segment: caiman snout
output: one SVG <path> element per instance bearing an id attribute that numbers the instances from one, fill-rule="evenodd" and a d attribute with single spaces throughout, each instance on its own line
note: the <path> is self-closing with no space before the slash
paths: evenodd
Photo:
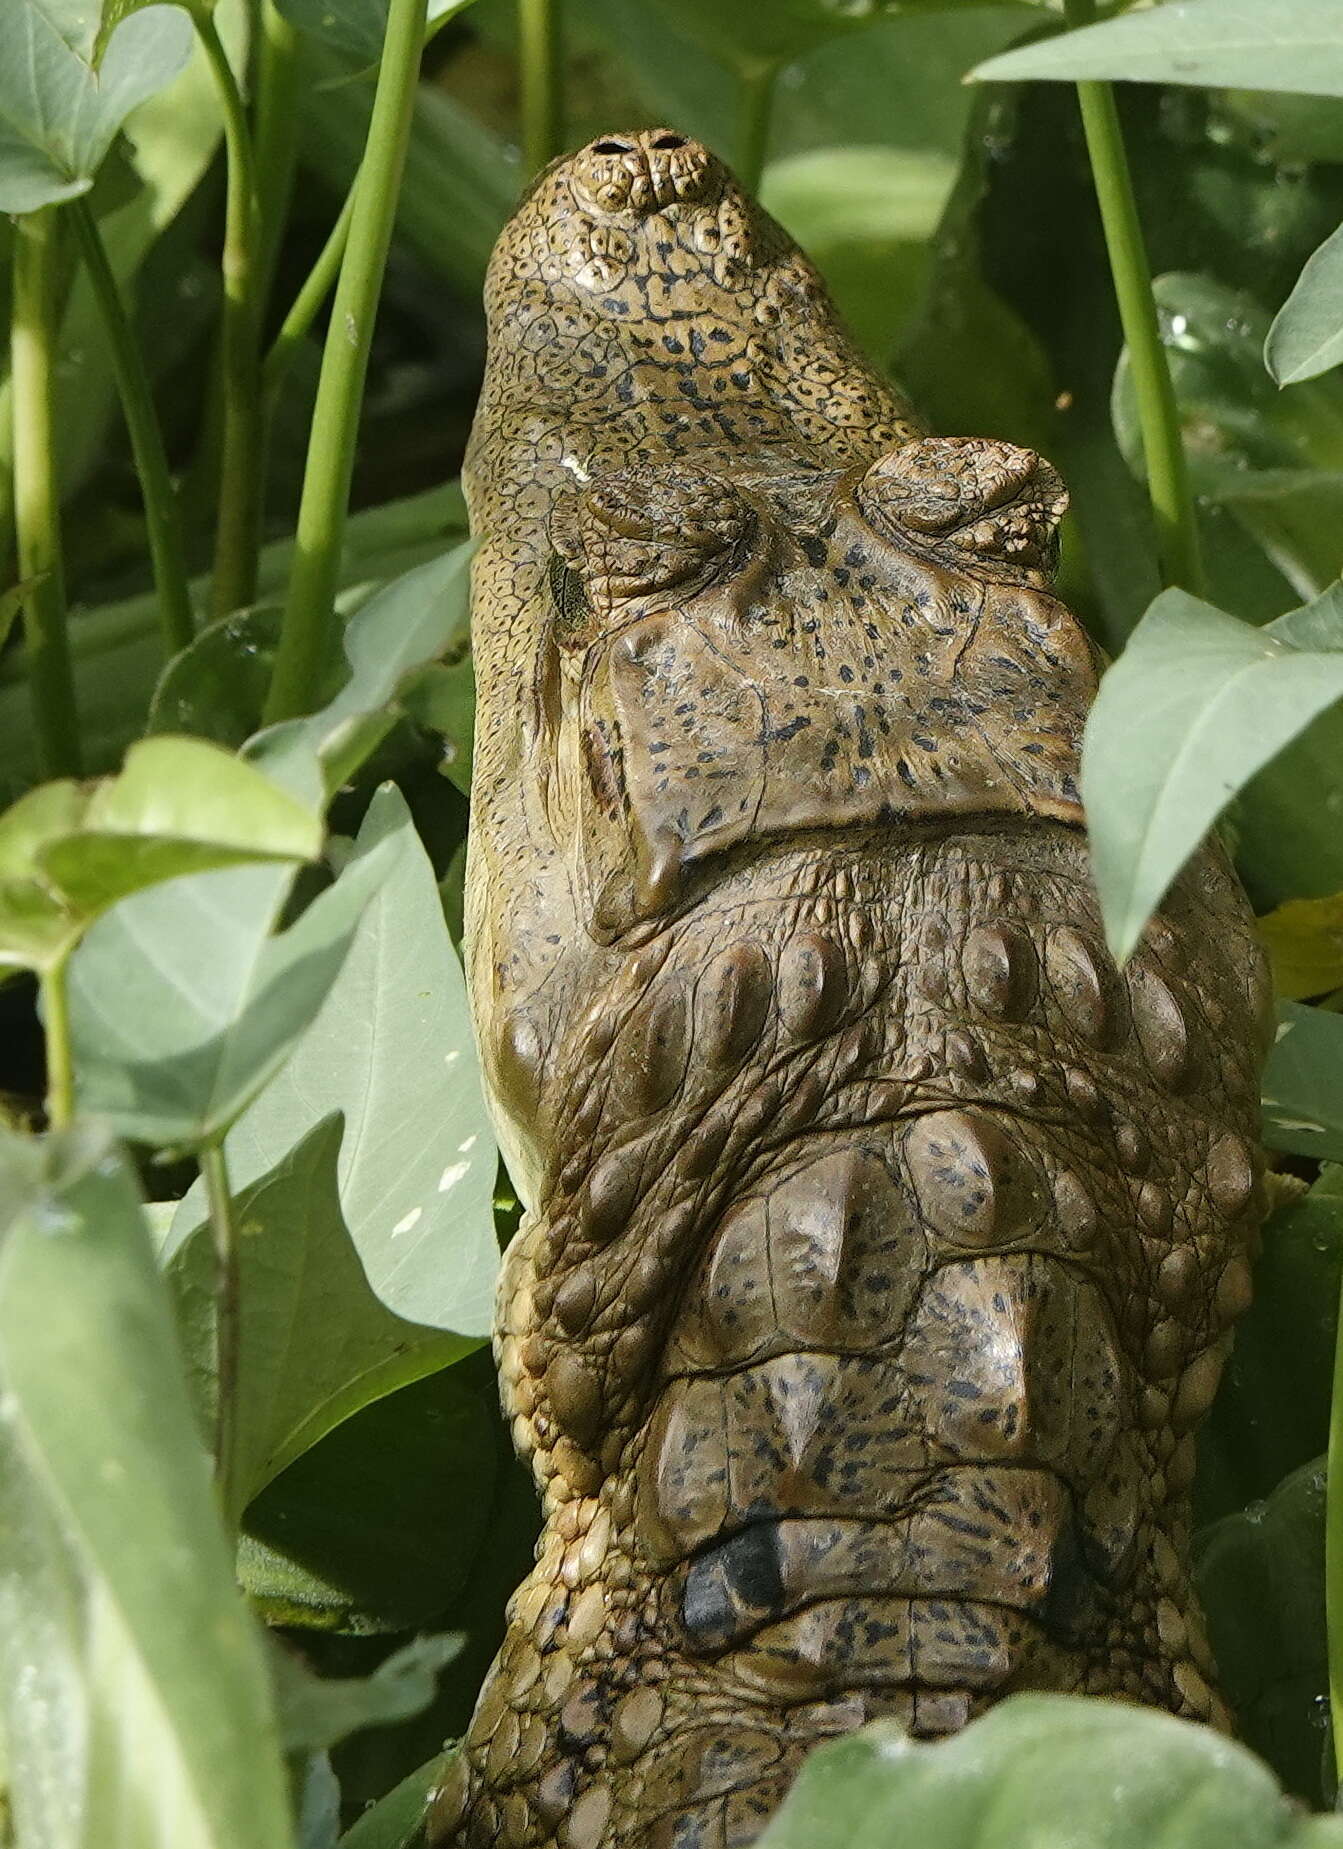
<path id="1" fill-rule="evenodd" d="M 577 153 L 569 163 L 574 191 L 599 212 L 643 216 L 678 202 L 700 202 L 713 188 L 713 175 L 719 164 L 704 146 L 669 128 L 604 135 Z"/>

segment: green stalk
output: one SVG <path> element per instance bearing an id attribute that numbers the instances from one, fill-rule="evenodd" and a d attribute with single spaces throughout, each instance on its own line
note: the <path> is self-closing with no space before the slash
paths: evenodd
<path id="1" fill-rule="evenodd" d="M 426 16 L 426 0 L 390 0 L 387 28 L 365 152 L 356 184 L 350 229 L 327 335 L 315 402 L 295 540 L 295 558 L 265 715 L 268 724 L 307 711 L 322 671 L 334 648 L 334 603 L 368 358 L 408 140 Z"/>
<path id="2" fill-rule="evenodd" d="M 324 245 L 294 300 L 264 359 L 262 367 L 262 391 L 268 417 L 273 413 L 275 402 L 295 354 L 336 282 L 348 240 L 358 176 Z"/>
<path id="3" fill-rule="evenodd" d="M 236 1418 L 241 1339 L 241 1281 L 238 1236 L 224 1146 L 221 1141 L 205 1145 L 198 1154 L 207 1197 L 215 1261 L 216 1383 L 215 1477 L 220 1503 L 228 1526 L 233 1529 L 241 1512 L 235 1507 L 237 1494 Z"/>
<path id="4" fill-rule="evenodd" d="M 122 405 L 141 487 L 160 618 L 169 655 L 188 647 L 194 633 L 194 620 L 176 498 L 141 350 L 135 338 L 95 219 L 85 197 L 73 201 L 69 209 L 109 342 Z"/>
<path id="5" fill-rule="evenodd" d="M 29 586 L 24 597 L 26 657 L 40 768 L 45 777 L 80 775 L 81 755 L 66 615 L 53 413 L 53 373 L 57 333 L 56 286 L 56 223 L 50 208 L 12 219 L 14 247 L 12 283 L 11 362 L 13 429 L 12 471 L 18 579 Z"/>
<path id="6" fill-rule="evenodd" d="M 43 972 L 40 981 L 41 1011 L 46 1053 L 47 1077 L 46 1111 L 48 1127 L 53 1130 L 68 1128 L 74 1113 L 74 1092 L 68 1008 L 67 961 L 63 955 L 57 962 Z"/>
<path id="7" fill-rule="evenodd" d="M 1164 581 L 1198 595 L 1204 591 L 1204 578 L 1196 516 L 1179 421 L 1178 407 L 1160 331 L 1150 267 L 1134 197 L 1120 123 L 1110 84 L 1102 82 L 1079 82 L 1076 88 L 1136 397 L 1148 484 Z M 1091 24 L 1095 17 L 1094 0 L 1064 0 L 1065 17 L 1070 28 Z"/>
<path id="8" fill-rule="evenodd" d="M 298 49 L 297 33 L 271 0 L 264 0 L 260 18 L 254 129 L 255 173 L 261 223 L 256 260 L 256 295 L 259 315 L 268 298 L 292 192 L 300 123 Z"/>
<path id="9" fill-rule="evenodd" d="M 562 133 L 561 113 L 562 97 L 560 0 L 518 0 L 519 66 L 524 177 L 529 179 L 560 152 Z"/>
<path id="10" fill-rule="evenodd" d="M 742 72 L 740 82 L 740 109 L 738 121 L 737 176 L 743 188 L 753 194 L 758 193 L 766 162 L 777 76 L 780 67 L 776 62 L 757 66 Z"/>
<path id="11" fill-rule="evenodd" d="M 213 75 L 222 107 L 227 161 L 227 189 L 222 269 L 224 298 L 221 328 L 223 419 L 212 604 L 216 618 L 251 602 L 254 598 L 261 509 L 260 461 L 262 426 L 259 369 L 258 259 L 261 227 L 251 137 L 241 93 L 211 15 L 199 10 L 192 15 Z"/>

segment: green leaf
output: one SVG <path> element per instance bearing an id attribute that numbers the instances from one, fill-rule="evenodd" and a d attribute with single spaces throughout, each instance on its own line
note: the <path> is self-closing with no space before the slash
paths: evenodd
<path id="1" fill-rule="evenodd" d="M 1290 1790 L 1317 1806 L 1324 1800 L 1321 1774 L 1328 1743 L 1327 1712 L 1328 1669 L 1325 1612 L 1325 1471 L 1323 1457 L 1290 1473 L 1267 1498 L 1221 1520 L 1198 1536 L 1195 1549 L 1196 1578 L 1221 1681 L 1247 1745 L 1265 1757 Z"/>
<path id="2" fill-rule="evenodd" d="M 339 1849 L 411 1849 L 422 1824 L 429 1799 L 442 1774 L 444 1763 L 442 1755 L 437 1755 L 401 1780 L 398 1785 L 355 1822 L 341 1839 Z"/>
<path id="3" fill-rule="evenodd" d="M 98 922 L 72 957 L 70 968 L 71 1031 L 80 1108 L 106 1116 L 121 1133 L 141 1141 L 176 1147 L 200 1145 L 229 1127 L 276 1072 L 315 1018 L 352 942 L 360 915 L 397 857 L 397 843 L 383 842 L 363 854 L 282 933 L 271 935 L 291 885 L 287 869 L 246 867 L 174 880 L 124 901 Z"/>
<path id="4" fill-rule="evenodd" d="M 457 1358 L 463 1344 L 395 1316 L 371 1293 L 341 1215 L 335 1180 L 342 1121 L 338 1116 L 325 1119 L 270 1174 L 236 1194 L 235 1207 L 240 1243 L 240 1365 L 234 1412 L 237 1516 L 265 1486 L 334 1427 L 376 1398 Z M 215 1280 L 211 1240 L 205 1230 L 171 1253 L 167 1267 L 185 1336 L 198 1402 L 211 1425 L 215 1400 Z"/>
<path id="5" fill-rule="evenodd" d="M 164 737 L 132 747 L 121 775 L 91 788 L 66 781 L 40 786 L 0 818 L 0 964 L 46 970 L 61 960 L 99 914 L 131 893 L 184 874 L 267 860 L 311 860 L 321 850 L 321 820 L 251 766 L 214 746 L 194 740 Z"/>
<path id="6" fill-rule="evenodd" d="M 1085 732 L 1081 791 L 1088 818 L 1093 867 L 1111 949 L 1120 960 L 1128 956 L 1162 895 L 1231 797 L 1317 715 L 1343 695 L 1343 650 L 1296 649 L 1269 630 L 1258 630 L 1174 588 L 1159 594 L 1136 628 L 1124 653 L 1105 675 Z"/>
<path id="7" fill-rule="evenodd" d="M 671 10 L 678 24 L 690 28 L 694 38 L 743 77 L 788 64 L 825 46 L 830 40 L 869 27 L 882 18 L 909 13 L 966 11 L 979 4 L 979 0 L 856 0 L 773 0 L 769 6 L 745 5 L 724 7 L 713 0 L 676 0 Z"/>
<path id="8" fill-rule="evenodd" d="M 262 1641 L 233 1584 L 231 1561 L 187 1398 L 169 1307 L 154 1262 L 131 1170 L 100 1133 L 77 1131 L 38 1146 L 0 1138 L 0 1200 L 9 1225 L 0 1248 L 0 1429 L 7 1519 L 0 1526 L 0 1682 L 17 1838 L 50 1849 L 99 1849 L 116 1842 L 140 1849 L 291 1849 L 288 1803 Z"/>
<path id="9" fill-rule="evenodd" d="M 161 629 L 155 595 L 146 592 L 82 612 L 72 634 L 77 696 L 87 769 L 95 773 L 115 766 L 144 727 L 144 715 L 163 670 Z M 464 534 L 466 515 L 460 485 L 455 480 L 436 489 L 354 513 L 347 524 L 337 611 L 344 620 L 407 568 L 435 560 Z M 18 796 L 38 778 L 30 718 L 30 694 L 22 650 L 0 655 L 0 797 Z M 258 596 L 269 600 L 282 593 L 293 559 L 293 540 L 269 543 L 261 553 Z M 192 595 L 198 604 L 208 600 L 208 578 L 192 580 Z M 162 98 L 147 106 L 156 111 Z"/>
<path id="10" fill-rule="evenodd" d="M 204 55 L 198 50 L 180 76 L 132 112 L 102 166 L 89 202 L 98 211 L 113 164 L 121 166 L 134 190 L 128 202 L 103 217 L 100 228 L 114 274 L 125 299 L 137 303 L 136 324 L 152 370 L 173 357 L 173 337 L 207 312 L 206 293 L 190 289 L 197 278 L 187 273 L 198 260 L 189 245 L 181 249 L 174 272 L 165 277 L 161 260 L 153 289 L 137 296 L 136 279 L 148 252 L 177 215 L 200 180 L 220 139 L 222 124 L 218 95 Z M 61 321 L 54 421 L 61 438 L 60 486 L 63 499 L 68 502 L 104 459 L 110 426 L 119 413 L 113 363 L 103 318 L 85 270 L 81 266 L 72 280 Z M 0 384 L 0 470 L 10 459 L 9 381 Z M 129 739 L 128 733 L 109 756 L 115 762 Z M 80 703 L 82 719 L 87 713 L 87 697 Z"/>
<path id="11" fill-rule="evenodd" d="M 1343 1840 L 1343 1821 L 1301 1818 L 1288 1806 L 1267 1769 L 1243 1748 L 1202 1726 L 1147 1709 L 1081 1697 L 1016 1694 L 956 1735 L 931 1745 L 911 1740 L 893 1723 L 881 1722 L 815 1750 L 759 1844 L 762 1849 L 1023 1849 L 1028 1845 L 1085 1845 L 1088 1849 L 1253 1849 L 1335 1849 Z"/>
<path id="12" fill-rule="evenodd" d="M 387 0 L 278 0 L 280 10 L 292 25 L 367 63 L 375 63 L 381 55 L 387 20 Z M 429 0 L 426 25 L 435 28 L 466 9 L 474 0 Z"/>
<path id="13" fill-rule="evenodd" d="M 1162 336 L 1180 407 L 1182 429 L 1198 490 L 1210 495 L 1233 493 L 1258 477 L 1285 471 L 1335 473 L 1343 469 L 1343 379 L 1321 380 L 1300 391 L 1280 393 L 1263 370 L 1263 351 L 1271 322 L 1260 303 L 1245 290 L 1229 288 L 1205 276 L 1175 271 L 1156 277 L 1154 285 Z M 1135 475 L 1142 477 L 1141 439 L 1127 354 L 1116 368 L 1111 407 L 1116 435 Z"/>
<path id="14" fill-rule="evenodd" d="M 314 860 L 321 850 L 323 829 L 319 818 L 247 762 L 203 740 L 164 736 L 132 746 L 121 775 L 94 789 L 79 827 L 51 841 L 40 853 L 41 865 L 64 896 L 90 917 L 145 886 L 180 875 L 262 860 Z"/>
<path id="15" fill-rule="evenodd" d="M 1331 1162 L 1343 1162 L 1343 1017 L 1326 1010 L 1289 1002 L 1281 1004 L 1276 1038 L 1263 1079 L 1264 1140 L 1270 1147 Z"/>
<path id="16" fill-rule="evenodd" d="M 1220 1516 L 1268 1495 L 1287 1472 L 1311 1460 L 1326 1447 L 1343 1250 L 1343 1167 L 1326 1164 L 1314 1186 L 1274 1209 L 1263 1228 L 1262 1249 L 1254 1268 L 1253 1304 L 1240 1322 L 1214 1406 L 1200 1434 L 1195 1506 L 1200 1522 Z"/>
<path id="17" fill-rule="evenodd" d="M 1276 390 L 1262 363 L 1270 319 L 1254 296 L 1199 275 L 1175 272 L 1157 277 L 1154 287 L 1164 348 L 1177 395 L 1184 446 L 1207 527 L 1211 507 L 1227 509 L 1265 555 L 1264 563 L 1303 599 L 1317 594 L 1338 575 L 1340 555 L 1336 534 L 1343 517 L 1343 377 L 1320 377 L 1286 393 Z M 1115 371 L 1110 402 L 1115 435 L 1136 480 L 1145 476 L 1136 394 L 1126 350 Z M 1250 616 L 1244 570 L 1226 538 L 1205 530 L 1213 601 Z"/>
<path id="18" fill-rule="evenodd" d="M 462 1368 L 452 1366 L 390 1394 L 343 1422 L 278 1476 L 248 1507 L 239 1552 L 239 1577 L 252 1602 L 270 1624 L 357 1634 L 413 1629 L 444 1613 L 465 1587 L 483 1541 L 498 1545 L 491 1519 L 497 1471 L 495 1423 L 482 1395 L 494 1392 L 493 1380 L 480 1392 L 464 1382 Z"/>
<path id="19" fill-rule="evenodd" d="M 393 870 L 364 915 L 350 955 L 320 1014 L 284 1070 L 231 1131 L 226 1148 L 235 1188 L 266 1174 L 322 1119 L 339 1110 L 346 1120 L 339 1172 L 341 1209 L 370 1285 L 386 1305 L 410 1320 L 474 1339 L 489 1334 L 498 1257 L 490 1206 L 498 1159 L 480 1088 L 464 980 L 448 936 L 433 872 L 399 792 L 389 786 L 378 792 L 359 835 L 359 851 L 370 856 L 389 847 L 397 856 Z M 202 1196 L 197 1188 L 186 1197 L 179 1216 L 179 1237 L 205 1219 Z"/>
<path id="20" fill-rule="evenodd" d="M 423 667 L 456 645 L 464 647 L 469 625 L 469 573 L 476 542 L 468 541 L 395 580 L 369 600 L 349 622 L 343 639 L 351 677 L 331 702 L 316 713 L 269 728 L 254 739 L 250 753 L 273 777 L 305 792 L 321 787 L 329 796 L 364 762 L 399 717 L 398 697 Z"/>
<path id="21" fill-rule="evenodd" d="M 1343 892 L 1319 898 L 1289 900 L 1257 920 L 1258 934 L 1268 953 L 1276 993 L 1285 1000 L 1307 1000 L 1343 986 Z"/>
<path id="22" fill-rule="evenodd" d="M 258 728 L 278 644 L 282 605 L 267 604 L 231 613 L 202 628 L 190 644 L 169 660 L 154 691 L 146 724 L 146 733 L 185 733 L 209 739 L 237 750 Z"/>
<path id="23" fill-rule="evenodd" d="M 1343 96 L 1343 22 L 1334 0 L 1182 0 L 1181 4 L 1155 8 L 1020 47 L 987 61 L 969 74 L 974 81 L 1103 79 Z"/>
<path id="24" fill-rule="evenodd" d="M 309 1673 L 289 1654 L 277 1648 L 275 1664 L 281 1737 L 288 1751 L 320 1751 L 367 1727 L 393 1724 L 421 1713 L 434 1698 L 439 1672 L 460 1653 L 461 1638 L 448 1635 L 418 1638 L 386 1658 L 375 1672 L 366 1678 L 321 1679 Z"/>
<path id="25" fill-rule="evenodd" d="M 1307 380 L 1343 362 L 1343 226 L 1315 251 L 1307 262 L 1290 296 L 1272 323 L 1264 349 L 1264 364 L 1281 387 Z"/>
<path id="26" fill-rule="evenodd" d="M 420 84 L 415 92 L 409 148 L 397 206 L 397 230 L 432 274 L 445 277 L 464 293 L 478 294 L 493 243 L 516 205 L 521 180 L 516 143 L 489 129 L 468 106 L 429 84 Z M 314 42 L 307 65 L 313 76 L 304 97 L 304 161 L 342 198 L 352 182 L 366 143 L 373 85 L 348 82 L 358 60 Z"/>
<path id="27" fill-rule="evenodd" d="M 876 147 L 837 147 L 820 149 L 772 162 L 762 192 L 762 203 L 785 227 L 823 273 L 840 312 L 865 350 L 882 360 L 890 353 L 917 303 L 931 263 L 931 241 L 956 179 L 957 163 L 939 150 L 912 150 Z"/>
<path id="28" fill-rule="evenodd" d="M 77 826 L 87 804 L 87 793 L 73 781 L 63 780 L 39 786 L 0 816 L 0 968 L 24 968 L 42 972 L 59 964 L 79 937 L 86 921 L 46 879 L 39 855 L 49 841 Z"/>
<path id="29" fill-rule="evenodd" d="M 77 0 L 8 0 L 0 13 L 0 212 L 23 213 L 88 192 L 93 176 L 127 115 L 140 103 L 170 82 L 185 66 L 193 43 L 188 14 L 177 6 L 151 5 L 123 20 L 107 39 L 97 70 L 93 64 L 100 11 Z"/>
<path id="30" fill-rule="evenodd" d="M 406 712 L 415 723 L 440 735 L 443 744 L 439 768 L 464 795 L 470 795 L 475 709 L 475 682 L 472 656 L 468 653 L 460 661 L 447 665 L 433 664 L 424 669 L 402 697 Z"/>
<path id="31" fill-rule="evenodd" d="M 298 1797 L 296 1825 L 297 1849 L 338 1849 L 341 1803 L 340 1785 L 327 1752 L 319 1752 L 307 1756 Z"/>

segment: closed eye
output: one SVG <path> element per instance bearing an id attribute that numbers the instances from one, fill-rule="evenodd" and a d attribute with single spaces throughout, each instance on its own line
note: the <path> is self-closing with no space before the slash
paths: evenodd
<path id="1" fill-rule="evenodd" d="M 590 623 L 593 616 L 592 607 L 580 574 L 565 562 L 558 553 L 552 553 L 548 567 L 548 582 L 558 623 L 566 634 L 572 634 Z"/>

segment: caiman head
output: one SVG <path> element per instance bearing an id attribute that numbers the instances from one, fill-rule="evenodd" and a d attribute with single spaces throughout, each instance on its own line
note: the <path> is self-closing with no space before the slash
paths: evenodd
<path id="1" fill-rule="evenodd" d="M 558 502 L 550 526 L 550 610 L 537 660 L 536 739 L 552 833 L 567 850 L 584 928 L 608 943 L 640 922 L 666 916 L 695 891 L 692 873 L 735 848 L 813 831 L 902 829 L 945 824 L 951 816 L 1039 815 L 1081 821 L 1074 774 L 1081 722 L 1095 685 L 1091 652 L 1074 619 L 1045 592 L 1064 495 L 1057 475 L 1030 453 L 982 440 L 920 439 L 862 467 L 781 482 L 743 468 L 738 476 L 684 462 L 606 472 Z"/>

